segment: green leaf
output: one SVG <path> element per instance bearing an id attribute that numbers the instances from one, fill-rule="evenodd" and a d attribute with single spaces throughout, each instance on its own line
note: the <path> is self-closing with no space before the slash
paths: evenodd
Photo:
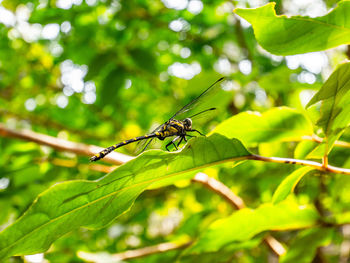
<path id="1" fill-rule="evenodd" d="M 301 140 L 301 137 L 305 135 L 312 135 L 313 131 L 312 124 L 304 115 L 293 109 L 285 107 L 281 107 L 279 108 L 274 108 L 261 114 L 256 112 L 244 112 L 236 115 L 228 119 L 221 123 L 214 129 L 213 133 L 218 133 L 230 138 L 237 138 L 243 142 L 246 145 L 265 142 L 288 141 L 296 141 Z"/>
<path id="2" fill-rule="evenodd" d="M 336 69 L 327 80 L 319 91 L 314 96 L 310 101 L 307 106 L 308 107 L 318 102 L 322 102 L 320 110 L 321 114 L 317 124 L 319 126 L 323 129 L 327 145 L 326 150 L 330 151 L 333 144 L 340 136 L 344 129 L 349 125 L 350 119 L 350 91 L 349 93 L 350 85 L 350 63 L 345 63 Z"/>
<path id="3" fill-rule="evenodd" d="M 308 154 L 317 146 L 318 146 L 318 144 L 317 142 L 305 140 L 300 142 L 295 149 L 294 154 L 294 158 L 297 159 L 307 159 Z"/>
<path id="4" fill-rule="evenodd" d="M 307 154 L 305 158 L 308 159 L 322 159 L 326 151 L 326 144 L 327 143 L 323 142 L 318 144 L 312 149 L 311 149 L 309 153 Z M 328 148 L 328 153 L 331 150 L 331 146 L 329 150 Z"/>
<path id="5" fill-rule="evenodd" d="M 253 9 L 235 9 L 234 12 L 252 24 L 256 38 L 259 43 L 263 48 L 272 53 L 278 55 L 291 55 L 329 49 L 340 45 L 350 43 L 350 9 L 350 1 L 341 1 L 336 8 L 324 16 L 314 18 L 298 16 L 288 17 L 284 15 L 277 16 L 274 8 L 276 3 L 270 3 L 261 7 Z"/>
<path id="6" fill-rule="evenodd" d="M 309 167 L 303 167 L 296 170 L 284 179 L 280 185 L 279 185 L 274 194 L 272 198 L 272 204 L 276 204 L 284 200 L 288 195 L 294 191 L 295 187 L 302 177 L 315 168 Z"/>
<path id="7" fill-rule="evenodd" d="M 294 262 L 303 263 L 308 263 L 312 261 L 316 253 L 316 249 L 321 246 L 326 246 L 331 242 L 333 234 L 333 229 L 327 228 L 316 228 L 312 229 L 308 229 L 299 233 L 297 237 L 293 240 L 289 248 L 285 254 L 280 257 L 280 263 L 290 263 Z"/>
<path id="8" fill-rule="evenodd" d="M 220 249 L 234 242 L 241 242 L 250 239 L 258 233 L 269 230 L 287 230 L 298 229 L 315 225 L 319 217 L 316 210 L 310 207 L 299 206 L 295 203 L 286 201 L 276 205 L 268 204 L 264 204 L 254 210 L 248 208 L 242 209 L 234 213 L 229 217 L 217 220 L 202 234 L 197 242 L 191 247 L 187 251 L 188 254 L 215 251 Z"/>
<path id="9" fill-rule="evenodd" d="M 169 153 L 158 150 L 149 151 L 121 166 L 111 173 L 97 181 L 87 181 L 81 180 L 69 181 L 55 185 L 39 195 L 33 204 L 23 216 L 12 225 L 0 233 L 0 258 L 15 255 L 32 254 L 42 252 L 48 249 L 51 243 L 64 234 L 82 226 L 93 228 L 101 228 L 129 209 L 138 195 L 153 183 L 172 177 L 176 180 L 176 176 L 208 166 L 239 159 L 250 154 L 237 139 L 230 140 L 218 134 L 215 134 L 207 138 L 199 137 L 190 141 L 182 151 Z"/>

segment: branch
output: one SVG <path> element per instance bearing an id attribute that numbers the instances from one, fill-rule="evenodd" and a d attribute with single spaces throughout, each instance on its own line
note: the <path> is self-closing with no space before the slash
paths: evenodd
<path id="1" fill-rule="evenodd" d="M 316 142 L 321 143 L 325 140 L 324 139 L 316 135 L 311 135 L 313 136 L 305 135 L 307 136 L 302 136 L 303 141 L 304 140 L 307 140 Z M 341 141 L 337 141 L 339 140 L 335 141 L 334 145 L 339 147 L 350 148 L 350 144 L 349 142 Z"/>
<path id="2" fill-rule="evenodd" d="M 43 145 L 49 146 L 57 150 L 61 151 L 72 152 L 76 154 L 90 157 L 96 153 L 100 152 L 104 148 L 98 146 L 82 144 L 83 143 L 77 143 L 62 139 L 31 131 L 32 130 L 16 130 L 5 127 L 6 126 L 0 122 L 0 136 L 7 137 L 12 137 L 34 142 Z M 105 161 L 114 164 L 119 165 L 128 161 L 132 159 L 132 157 L 117 152 L 113 152 L 104 158 Z"/>
<path id="3" fill-rule="evenodd" d="M 222 197 L 230 204 L 236 209 L 240 209 L 245 208 L 245 205 L 243 200 L 238 196 L 233 193 L 226 185 L 219 181 L 211 177 L 204 173 L 197 173 L 193 179 L 192 178 L 192 182 L 196 182 L 201 184 L 203 185 L 210 190 L 214 192 Z"/>
<path id="4" fill-rule="evenodd" d="M 29 112 L 18 114 L 6 109 L 0 109 L 0 115 L 2 115 L 15 118 L 20 121 L 24 120 L 42 127 L 48 127 L 57 130 L 66 130 L 72 133 L 74 133 L 79 134 L 81 138 L 91 138 L 97 140 L 101 140 L 106 138 L 107 137 L 103 136 L 100 135 L 95 132 L 94 133 L 90 132 L 80 129 L 76 128 L 68 127 L 58 122 L 52 120 L 43 114 L 37 114 Z M 99 114 L 100 114 L 101 111 L 95 111 Z M 115 122 L 114 120 L 113 125 Z M 100 115 L 99 118 L 101 118 Z"/>
<path id="5" fill-rule="evenodd" d="M 35 142 L 42 145 L 46 145 L 51 147 L 57 150 L 62 151 L 72 152 L 76 154 L 90 157 L 104 149 L 104 148 L 93 145 L 88 145 L 80 143 L 77 143 L 62 139 L 34 132 L 30 130 L 16 130 L 7 128 L 4 124 L 0 123 L 0 136 L 7 137 L 13 137 Z M 266 157 L 252 154 L 247 156 L 241 159 L 246 159 L 270 162 L 281 163 L 296 164 L 308 166 L 313 167 L 316 169 L 327 172 L 350 175 L 350 169 L 340 168 L 329 165 L 328 164 L 324 165 L 320 163 L 312 161 L 294 159 L 288 158 L 270 157 Z M 134 158 L 133 157 L 123 154 L 116 152 L 112 152 L 104 158 L 103 157 L 103 161 L 116 165 L 120 165 Z"/>
<path id="6" fill-rule="evenodd" d="M 89 169 L 94 171 L 106 173 L 112 172 L 116 167 L 117 166 L 109 166 L 97 163 L 89 164 L 82 164 L 75 160 L 70 160 L 58 158 L 42 158 L 37 162 L 41 163 L 45 162 L 49 162 L 57 166 L 73 168 L 76 167 L 85 169 Z"/>
<path id="7" fill-rule="evenodd" d="M 272 236 L 270 235 L 268 235 L 264 237 L 264 241 L 273 252 L 278 256 L 280 256 L 287 252 L 286 251 L 282 244 Z"/>
<path id="8" fill-rule="evenodd" d="M 112 262 L 143 257 L 154 254 L 167 252 L 173 250 L 185 248 L 191 245 L 193 241 L 188 242 L 178 244 L 169 242 L 156 245 L 133 250 L 129 250 L 124 252 L 112 254 L 100 253 L 90 253 L 81 251 L 77 253 L 79 257 L 90 262 L 101 262 L 102 259 L 105 262 Z"/>
<path id="9" fill-rule="evenodd" d="M 309 166 L 321 171 L 334 173 L 350 175 L 350 169 L 335 167 L 327 164 L 327 165 L 322 164 L 314 161 L 302 160 L 289 158 L 271 157 L 266 157 L 253 154 L 249 156 L 247 156 L 247 159 L 254 160 L 269 162 L 279 163 L 296 164 L 300 165 Z"/>

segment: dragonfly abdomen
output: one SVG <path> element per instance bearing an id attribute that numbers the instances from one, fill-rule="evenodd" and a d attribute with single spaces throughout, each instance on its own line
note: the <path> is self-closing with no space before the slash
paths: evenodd
<path id="1" fill-rule="evenodd" d="M 157 136 L 156 134 L 147 134 L 147 135 L 136 137 L 119 143 L 106 148 L 100 152 L 96 154 L 90 158 L 90 161 L 96 161 L 101 159 L 111 152 L 118 148 L 123 146 L 137 141 L 154 137 L 158 137 Z"/>

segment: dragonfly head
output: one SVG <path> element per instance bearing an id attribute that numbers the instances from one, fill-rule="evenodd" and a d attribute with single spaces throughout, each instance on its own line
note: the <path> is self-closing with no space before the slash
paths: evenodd
<path id="1" fill-rule="evenodd" d="M 189 131 L 190 130 L 192 129 L 192 120 L 189 118 L 187 118 L 183 120 L 183 122 L 185 130 Z"/>

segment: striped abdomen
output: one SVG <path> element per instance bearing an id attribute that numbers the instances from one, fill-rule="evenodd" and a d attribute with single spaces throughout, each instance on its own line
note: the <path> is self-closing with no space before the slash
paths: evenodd
<path id="1" fill-rule="evenodd" d="M 97 154 L 96 154 L 90 158 L 90 161 L 96 161 L 101 159 L 111 152 L 120 147 L 137 141 L 154 137 L 155 137 L 159 136 L 155 133 L 156 134 L 150 134 L 138 137 L 133 138 L 122 142 L 111 146 L 107 148 L 106 148 Z"/>

